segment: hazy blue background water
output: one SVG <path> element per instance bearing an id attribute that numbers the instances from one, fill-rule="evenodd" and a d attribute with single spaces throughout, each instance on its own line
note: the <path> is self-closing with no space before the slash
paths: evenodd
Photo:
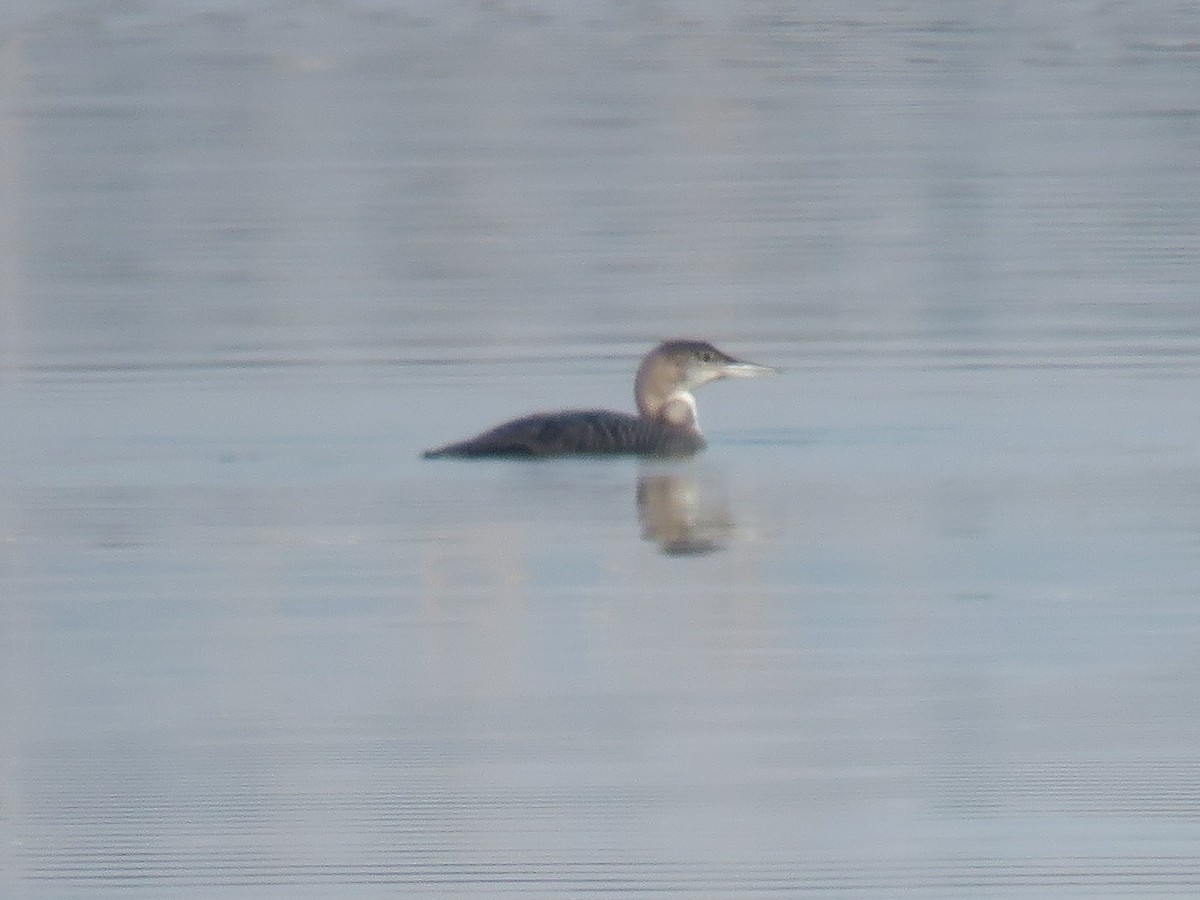
<path id="1" fill-rule="evenodd" d="M 1200 6 L 1171 2 L 457 3 L 449 2 L 93 2 L 10 3 L 0 15 L 0 893 L 17 898 L 599 894 L 1012 897 L 1193 896 L 1200 890 L 1200 351 Z M 690 334 L 785 372 L 774 379 L 713 385 L 698 396 L 711 448 L 695 462 L 428 463 L 419 451 L 535 408 L 630 405 L 635 360 L 657 339 Z"/>

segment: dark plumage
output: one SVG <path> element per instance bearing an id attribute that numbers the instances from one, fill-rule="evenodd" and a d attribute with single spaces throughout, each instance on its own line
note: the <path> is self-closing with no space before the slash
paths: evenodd
<path id="1" fill-rule="evenodd" d="M 473 438 L 423 453 L 424 458 L 459 457 L 505 457 L 524 458 L 569 455 L 625 454 L 666 457 L 691 455 L 705 447 L 706 441 L 697 429 L 606 410 L 581 410 L 529 415 L 500 425 Z"/>

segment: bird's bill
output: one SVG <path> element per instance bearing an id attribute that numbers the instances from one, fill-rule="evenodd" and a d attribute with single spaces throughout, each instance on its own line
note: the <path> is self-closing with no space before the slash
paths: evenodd
<path id="1" fill-rule="evenodd" d="M 729 377 L 740 378 L 755 377 L 772 374 L 778 374 L 779 370 L 775 368 L 752 363 L 735 360 L 722 365 L 720 377 Z"/>

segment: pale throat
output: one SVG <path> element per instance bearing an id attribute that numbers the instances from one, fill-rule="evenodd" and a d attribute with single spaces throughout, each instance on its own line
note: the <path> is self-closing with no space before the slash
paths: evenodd
<path id="1" fill-rule="evenodd" d="M 699 431 L 696 401 L 692 394 L 685 390 L 677 390 L 667 396 L 659 408 L 657 415 L 661 420 L 671 425 L 681 427 L 689 427 Z"/>

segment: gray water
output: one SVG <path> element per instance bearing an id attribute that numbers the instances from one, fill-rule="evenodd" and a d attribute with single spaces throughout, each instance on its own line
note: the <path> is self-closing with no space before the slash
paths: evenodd
<path id="1" fill-rule="evenodd" d="M 496 896 L 1160 897 L 1200 893 L 1200 343 L 1200 10 L 1187 3 L 768 3 L 102 2 L 16 4 L 0 16 L 0 887 L 10 898 Z M 697 399 L 711 448 L 692 462 L 431 463 L 418 452 L 536 408 L 630 405 L 631 372 L 649 345 L 669 335 L 701 336 L 783 374 L 705 387 Z"/>

